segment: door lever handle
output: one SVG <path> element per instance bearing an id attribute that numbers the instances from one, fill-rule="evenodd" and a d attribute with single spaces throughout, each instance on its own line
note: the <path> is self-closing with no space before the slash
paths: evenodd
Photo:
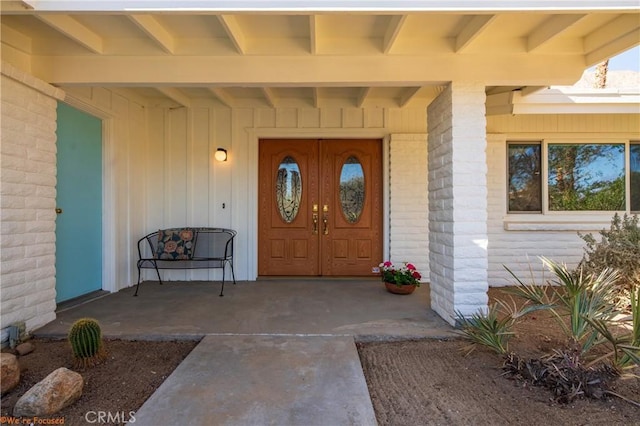
<path id="1" fill-rule="evenodd" d="M 323 213 L 323 235 L 327 235 L 329 234 L 328 225 L 328 220 L 326 212 L 324 215 Z"/>
<path id="2" fill-rule="evenodd" d="M 317 213 L 313 213 L 312 216 L 312 234 L 317 235 L 318 233 L 318 215 Z"/>

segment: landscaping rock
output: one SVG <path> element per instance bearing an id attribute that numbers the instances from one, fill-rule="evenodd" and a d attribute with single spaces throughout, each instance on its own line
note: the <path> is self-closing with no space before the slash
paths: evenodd
<path id="1" fill-rule="evenodd" d="M 13 414 L 14 417 L 52 415 L 74 402 L 82 395 L 83 379 L 81 375 L 66 368 L 62 367 L 54 371 L 27 391 L 17 402 L 14 407 Z"/>
<path id="2" fill-rule="evenodd" d="M 1 353 L 0 364 L 0 385 L 2 394 L 14 388 L 20 382 L 20 371 L 17 359 L 15 355 L 8 353 Z"/>
<path id="3" fill-rule="evenodd" d="M 17 353 L 21 356 L 27 355 L 35 350 L 35 346 L 30 342 L 26 342 L 17 346 L 16 349 Z"/>

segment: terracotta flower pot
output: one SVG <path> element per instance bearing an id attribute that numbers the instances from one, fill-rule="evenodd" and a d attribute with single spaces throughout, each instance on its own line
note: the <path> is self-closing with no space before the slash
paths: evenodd
<path id="1" fill-rule="evenodd" d="M 403 285 L 399 286 L 394 283 L 385 282 L 386 289 L 390 292 L 396 294 L 409 294 L 413 293 L 416 288 L 416 284 L 410 285 Z"/>

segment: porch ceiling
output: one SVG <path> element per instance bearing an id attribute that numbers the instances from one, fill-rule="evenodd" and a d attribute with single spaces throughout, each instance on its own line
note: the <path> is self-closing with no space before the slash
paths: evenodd
<path id="1" fill-rule="evenodd" d="M 305 2 L 312 6 L 277 10 L 229 10 L 234 4 L 226 1 L 226 8 L 194 10 L 184 6 L 201 2 L 187 1 L 161 10 L 150 7 L 154 2 L 74 2 L 2 1 L 1 39 L 3 59 L 49 83 L 60 86 L 105 86 L 122 88 L 150 104 L 177 104 L 187 106 L 213 102 L 231 107 L 342 106 L 396 107 L 428 105 L 449 80 L 484 81 L 490 95 L 527 87 L 525 93 L 547 85 L 573 84 L 586 68 L 640 43 L 640 9 L 634 1 L 601 1 L 602 7 L 592 6 L 599 2 L 585 1 L 583 7 L 567 7 L 563 1 L 549 2 L 555 9 L 534 6 L 543 2 L 518 1 L 519 7 L 496 7 L 505 2 L 488 1 L 483 8 L 472 8 L 454 0 L 450 9 L 431 7 L 427 0 L 419 10 L 404 1 L 387 10 L 358 8 L 348 11 L 322 11 L 318 1 Z M 145 11 L 133 12 L 124 6 L 147 5 Z M 104 5 L 89 10 L 82 4 Z"/>

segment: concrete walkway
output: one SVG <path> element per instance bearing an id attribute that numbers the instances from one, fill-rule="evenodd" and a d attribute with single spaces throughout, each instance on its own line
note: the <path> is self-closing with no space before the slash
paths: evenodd
<path id="1" fill-rule="evenodd" d="M 206 336 L 175 371 L 147 401 L 136 414 L 136 425 L 296 425 L 305 426 L 376 425 L 376 419 L 353 339 L 345 337 L 253 336 Z"/>
<path id="2" fill-rule="evenodd" d="M 281 425 L 302 426 L 375 425 L 376 421 L 355 344 L 355 340 L 380 340 L 454 336 L 453 329 L 429 309 L 429 288 L 425 285 L 409 296 L 392 295 L 376 280 L 266 280 L 227 285 L 224 297 L 218 297 L 219 283 L 143 283 L 138 297 L 134 297 L 132 288 L 59 312 L 56 320 L 35 332 L 36 336 L 63 337 L 77 318 L 92 317 L 100 321 L 105 337 L 132 339 L 203 339 L 136 414 L 136 425 Z"/>

